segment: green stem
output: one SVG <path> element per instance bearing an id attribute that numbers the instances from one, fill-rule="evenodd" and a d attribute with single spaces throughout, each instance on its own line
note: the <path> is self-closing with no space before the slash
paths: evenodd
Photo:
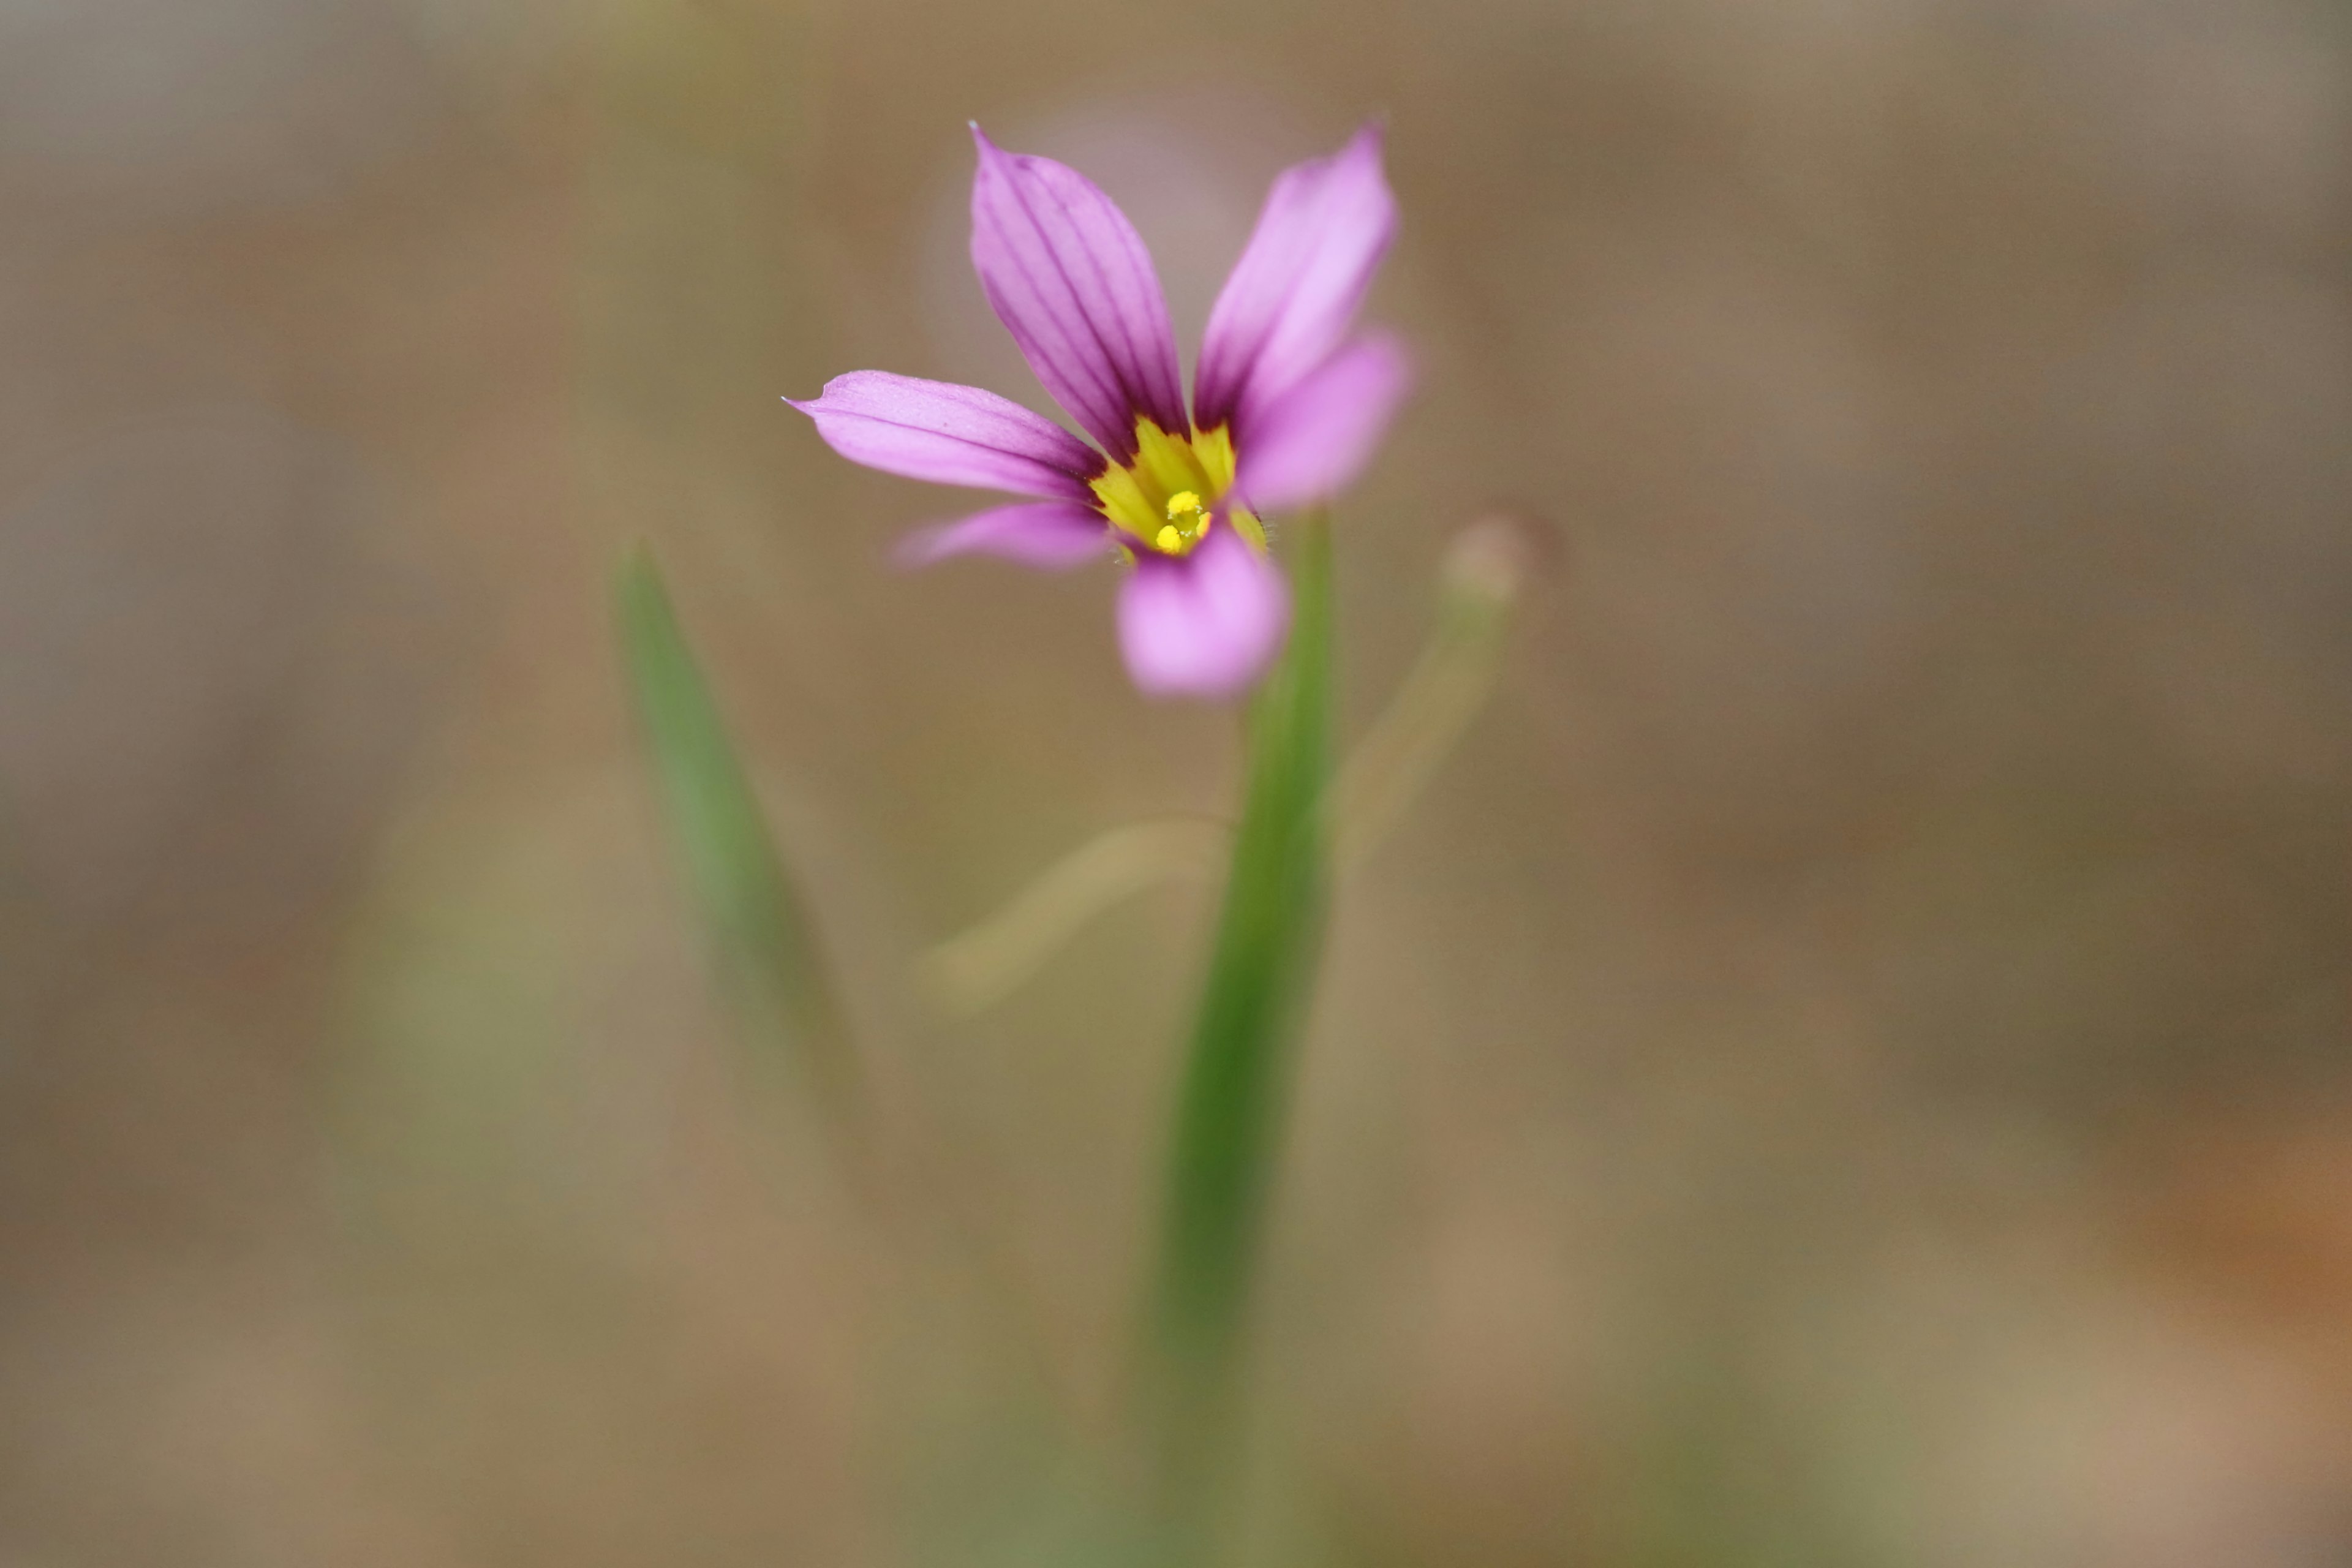
<path id="1" fill-rule="evenodd" d="M 1304 1026 L 1321 944 L 1328 879 L 1327 833 L 1320 806 L 1330 766 L 1330 547 L 1327 517 L 1317 512 L 1292 530 L 1294 615 L 1286 652 L 1249 710 L 1247 791 L 1206 980 L 1200 999 L 1176 1115 L 1162 1245 L 1151 1309 L 1152 1385 L 1160 1475 L 1169 1523 L 1188 1540 L 1204 1531 L 1218 1456 L 1227 1452 L 1262 1224 L 1278 1149 L 1297 1041 Z"/>

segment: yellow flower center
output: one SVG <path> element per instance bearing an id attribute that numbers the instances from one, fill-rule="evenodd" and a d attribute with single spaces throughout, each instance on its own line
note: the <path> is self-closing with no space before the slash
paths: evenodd
<path id="1" fill-rule="evenodd" d="M 1219 517 L 1231 523 L 1256 550 L 1265 550 L 1264 531 L 1256 518 L 1239 507 L 1217 510 L 1217 503 L 1233 483 L 1236 459 L 1226 427 L 1183 436 L 1170 435 L 1148 418 L 1138 419 L 1137 455 L 1132 464 L 1109 468 L 1090 483 L 1106 518 L 1139 545 L 1174 557 L 1191 553 Z"/>

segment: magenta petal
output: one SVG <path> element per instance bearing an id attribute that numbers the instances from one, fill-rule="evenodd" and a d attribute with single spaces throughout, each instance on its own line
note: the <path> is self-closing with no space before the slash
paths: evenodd
<path id="1" fill-rule="evenodd" d="M 814 401 L 785 401 L 814 419 L 820 436 L 838 453 L 863 465 L 904 477 L 1058 500 L 1087 500 L 1091 494 L 1085 481 L 1101 468 L 1101 458 L 1078 437 L 1034 413 L 984 389 L 863 370 L 835 377 Z"/>
<path id="2" fill-rule="evenodd" d="M 987 510 L 952 523 L 908 535 L 895 552 L 902 564 L 920 567 L 956 555 L 985 554 L 1046 570 L 1062 570 L 1109 558 L 1108 524 L 1101 514 L 1078 505 L 1051 501 L 1024 503 Z"/>
<path id="3" fill-rule="evenodd" d="M 1288 594 L 1279 571 L 1230 527 L 1216 527 L 1189 556 L 1178 558 L 1143 552 L 1122 588 L 1118 609 L 1119 637 L 1127 667 L 1138 688 L 1148 695 L 1224 698 L 1246 690 L 1266 669 L 1280 647 L 1289 621 Z"/>
<path id="4" fill-rule="evenodd" d="M 1383 173 L 1380 128 L 1368 125 L 1335 155 L 1293 166 L 1275 181 L 1250 241 L 1220 295 L 1208 321 L 1195 384 L 1194 412 L 1200 428 L 1246 421 L 1255 411 L 1318 365 L 1346 334 L 1395 231 L 1396 206 Z"/>
<path id="5" fill-rule="evenodd" d="M 1234 488 L 1255 509 L 1276 510 L 1328 499 L 1351 483 L 1370 458 L 1412 381 L 1410 360 L 1400 343 L 1390 334 L 1375 331 L 1351 342 L 1262 409 L 1249 424 Z"/>
<path id="6" fill-rule="evenodd" d="M 1146 416 L 1171 433 L 1185 428 L 1180 372 L 1167 306 L 1149 253 L 1130 223 L 1104 193 L 1073 169 L 1044 158 L 1006 153 L 973 126 L 980 158 L 972 192 L 971 257 L 988 299 L 1045 387 L 1095 439 L 1123 462 L 1135 455 L 1135 419 Z"/>

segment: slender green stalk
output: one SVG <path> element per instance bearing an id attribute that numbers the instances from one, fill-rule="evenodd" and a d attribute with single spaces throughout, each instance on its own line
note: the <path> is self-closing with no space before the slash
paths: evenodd
<path id="1" fill-rule="evenodd" d="M 1293 529 L 1294 619 L 1285 657 L 1256 696 L 1249 714 L 1246 795 L 1207 976 L 1201 996 L 1177 1108 L 1158 1278 L 1151 1304 L 1152 1394 L 1163 1505 L 1181 1538 L 1202 1531 L 1218 1456 L 1226 1450 L 1261 1229 L 1281 1136 L 1293 1063 L 1321 946 L 1328 877 L 1326 834 L 1320 805 L 1329 768 L 1330 679 L 1330 548 L 1327 519 L 1318 512 Z"/>
<path id="2" fill-rule="evenodd" d="M 1335 862 L 1343 872 L 1361 862 L 1399 824 L 1485 705 L 1500 671 L 1513 610 L 1546 542 L 1537 525 L 1513 514 L 1498 512 L 1482 518 L 1456 536 L 1443 563 L 1435 624 L 1406 680 L 1331 780 L 1326 805 Z"/>
<path id="3" fill-rule="evenodd" d="M 812 1079 L 837 1119 L 854 1117 L 857 1094 L 856 1065 L 811 925 L 702 671 L 684 638 L 659 571 L 642 546 L 628 558 L 615 584 L 619 636 L 670 828 L 717 955 L 723 983 L 766 1071 L 785 1066 Z"/>
<path id="4" fill-rule="evenodd" d="M 933 1005 L 950 1016 L 971 1016 L 1001 1001 L 1099 913 L 1132 895 L 1179 875 L 1211 879 L 1229 855 L 1230 832 L 1223 823 L 1198 817 L 1170 817 L 1132 824 L 1103 833 L 1058 861 L 1000 911 L 932 950 L 921 965 L 920 983 Z"/>

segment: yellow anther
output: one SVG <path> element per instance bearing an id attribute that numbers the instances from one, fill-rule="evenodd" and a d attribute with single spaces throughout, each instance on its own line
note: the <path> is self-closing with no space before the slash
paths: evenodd
<path id="1" fill-rule="evenodd" d="M 1232 486 L 1234 466 L 1230 437 L 1223 426 L 1206 433 L 1170 434 L 1144 416 L 1136 422 L 1136 454 L 1129 463 L 1112 466 L 1088 481 L 1099 510 L 1113 526 L 1145 548 L 1181 555 L 1199 542 L 1213 523 L 1211 508 Z M 1162 537 L 1163 523 L 1174 529 L 1172 542 Z"/>
<path id="2" fill-rule="evenodd" d="M 1174 552 L 1181 543 L 1181 535 L 1173 525 L 1163 525 L 1157 533 L 1155 542 L 1158 548 L 1164 552 Z"/>

